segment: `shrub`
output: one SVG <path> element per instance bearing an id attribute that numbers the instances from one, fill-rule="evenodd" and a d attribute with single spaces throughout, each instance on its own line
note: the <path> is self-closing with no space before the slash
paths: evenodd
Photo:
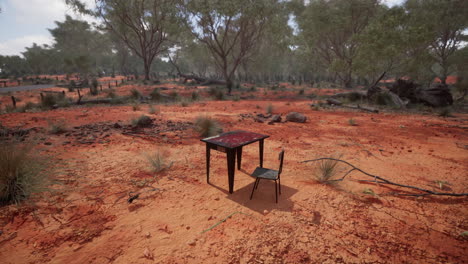
<path id="1" fill-rule="evenodd" d="M 108 89 L 107 96 L 107 97 L 112 98 L 112 99 L 117 97 L 117 93 L 116 95 L 115 90 L 111 89 L 109 91 Z"/>
<path id="2" fill-rule="evenodd" d="M 266 109 L 265 109 L 267 114 L 271 114 L 273 111 L 273 107 L 271 103 L 267 105 Z"/>
<path id="3" fill-rule="evenodd" d="M 147 127 L 151 125 L 152 123 L 152 122 L 151 118 L 145 115 L 141 115 L 141 116 L 137 118 L 132 120 L 131 122 L 134 127 Z"/>
<path id="4" fill-rule="evenodd" d="M 153 172 L 158 173 L 163 171 L 172 167 L 173 163 L 173 161 L 169 161 L 161 151 L 157 151 L 154 153 L 145 155 L 150 165 Z"/>
<path id="5" fill-rule="evenodd" d="M 186 100 L 184 100 L 181 102 L 181 106 L 183 107 L 187 107 L 189 104 L 190 103 Z"/>
<path id="6" fill-rule="evenodd" d="M 171 91 L 169 94 L 170 98 L 174 101 L 178 101 L 180 98 L 179 93 L 178 95 L 177 91 Z"/>
<path id="7" fill-rule="evenodd" d="M 442 109 L 438 112 L 438 114 L 441 118 L 442 117 L 453 117 L 452 113 L 450 108 L 447 107 Z"/>
<path id="8" fill-rule="evenodd" d="M 338 161 L 332 160 L 330 160 L 326 159 L 328 160 L 323 160 L 319 161 L 319 166 L 318 164 L 316 175 L 316 179 L 320 182 L 324 183 L 328 181 L 337 174 L 338 170 Z"/>
<path id="9" fill-rule="evenodd" d="M 51 108 L 55 105 L 57 104 L 58 99 L 55 95 L 47 93 L 43 98 L 41 102 L 41 105 L 46 108 Z"/>
<path id="10" fill-rule="evenodd" d="M 143 96 L 142 95 L 137 89 L 133 88 L 131 91 L 131 97 L 135 99 L 139 99 Z"/>
<path id="11" fill-rule="evenodd" d="M 191 97 L 192 101 L 196 101 L 199 100 L 200 96 L 198 92 L 197 91 L 193 91 L 191 95 Z"/>
<path id="12" fill-rule="evenodd" d="M 10 142 L 3 142 L 0 146 L 0 203 L 5 204 L 14 203 L 18 203 L 33 194 L 44 190 L 48 182 L 48 170 L 46 170 L 48 164 L 44 158 L 32 152 L 30 146 L 20 146 L 19 144 Z"/>
<path id="13" fill-rule="evenodd" d="M 300 89 L 298 92 L 298 95 L 304 95 L 305 91 L 304 89 Z"/>
<path id="14" fill-rule="evenodd" d="M 235 95 L 233 99 L 233 101 L 237 102 L 240 101 L 240 96 L 239 95 Z"/>
<path id="15" fill-rule="evenodd" d="M 139 104 L 138 103 L 134 103 L 132 106 L 133 111 L 137 111 L 141 110 L 141 108 Z"/>
<path id="16" fill-rule="evenodd" d="M 93 78 L 91 83 L 90 90 L 90 94 L 93 95 L 98 95 L 99 91 L 98 90 L 98 86 L 99 84 L 97 79 L 95 78 Z"/>
<path id="17" fill-rule="evenodd" d="M 210 87 L 209 91 L 207 92 L 217 100 L 224 100 L 225 98 L 224 94 L 221 88 L 215 87 Z"/>
<path id="18" fill-rule="evenodd" d="M 352 126 L 357 126 L 358 125 L 356 121 L 352 118 L 348 120 L 348 123 Z"/>
<path id="19" fill-rule="evenodd" d="M 155 114 L 160 112 L 160 109 L 159 108 L 155 108 L 153 105 L 149 105 L 149 111 L 148 109 L 149 114 Z"/>
<path id="20" fill-rule="evenodd" d="M 49 133 L 54 134 L 58 134 L 66 132 L 66 125 L 64 121 L 65 120 L 56 121 L 58 122 L 53 122 L 49 120 L 48 123 L 48 129 Z"/>
<path id="21" fill-rule="evenodd" d="M 152 92 L 150 93 L 150 97 L 152 101 L 161 101 L 162 97 L 161 93 L 160 93 L 158 88 L 154 88 Z"/>
<path id="22" fill-rule="evenodd" d="M 208 117 L 198 117 L 195 122 L 195 130 L 203 137 L 208 137 L 216 135 L 222 132 L 222 128 L 221 127 L 216 120 L 214 120 Z"/>

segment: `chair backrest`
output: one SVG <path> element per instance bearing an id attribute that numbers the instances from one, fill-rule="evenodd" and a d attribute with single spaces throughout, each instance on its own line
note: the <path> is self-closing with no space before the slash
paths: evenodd
<path id="1" fill-rule="evenodd" d="M 279 153 L 279 157 L 280 163 L 278 173 L 280 175 L 282 171 L 284 156 L 284 151 L 285 153 L 284 149 Z"/>

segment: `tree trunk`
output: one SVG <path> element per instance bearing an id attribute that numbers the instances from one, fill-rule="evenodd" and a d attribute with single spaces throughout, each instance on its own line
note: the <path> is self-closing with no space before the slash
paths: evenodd
<path id="1" fill-rule="evenodd" d="M 228 94 L 230 95 L 232 90 L 233 84 L 232 80 L 230 78 L 226 78 L 226 86 L 228 90 Z"/>
<path id="2" fill-rule="evenodd" d="M 144 61 L 144 68 L 145 76 L 145 80 L 149 81 L 150 79 L 150 70 L 151 62 L 148 62 L 146 58 Z"/>

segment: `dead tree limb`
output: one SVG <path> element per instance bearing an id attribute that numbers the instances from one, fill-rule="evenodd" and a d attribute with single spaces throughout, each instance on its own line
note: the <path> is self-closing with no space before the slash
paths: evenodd
<path id="1" fill-rule="evenodd" d="M 414 186 L 401 184 L 390 181 L 377 175 L 372 174 L 368 173 L 346 161 L 334 158 L 319 158 L 317 159 L 302 161 L 302 163 L 313 162 L 324 160 L 331 160 L 344 163 L 352 168 L 352 169 L 347 172 L 343 177 L 337 180 L 332 181 L 341 181 L 348 175 L 353 171 L 358 171 L 367 176 L 374 178 L 373 182 L 392 185 L 419 191 L 424 192 L 423 194 L 403 194 L 401 195 L 414 196 L 436 195 L 443 196 L 456 196 L 454 197 L 468 196 L 468 193 L 447 193 L 437 192 L 422 188 Z"/>

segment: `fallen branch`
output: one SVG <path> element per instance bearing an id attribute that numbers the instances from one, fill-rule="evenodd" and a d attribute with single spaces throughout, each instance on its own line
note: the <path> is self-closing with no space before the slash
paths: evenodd
<path id="1" fill-rule="evenodd" d="M 214 228 L 224 222 L 228 219 L 232 217 L 233 215 L 238 214 L 248 215 L 247 216 L 253 217 L 252 215 L 237 211 L 238 212 L 235 212 L 229 215 L 228 216 L 217 223 L 209 228 L 201 232 L 201 234 L 202 234 L 213 229 Z"/>
<path id="2" fill-rule="evenodd" d="M 387 184 L 401 187 L 420 191 L 425 193 L 423 194 L 403 194 L 401 195 L 414 196 L 439 195 L 440 196 L 454 196 L 458 197 L 463 196 L 468 196 L 468 193 L 445 193 L 437 192 L 422 188 L 414 186 L 401 184 L 390 181 L 377 175 L 372 174 L 368 173 L 346 161 L 338 159 L 332 158 L 319 158 L 317 159 L 302 161 L 302 163 L 313 162 L 324 160 L 331 160 L 344 163 L 352 168 L 352 169 L 345 173 L 343 177 L 339 179 L 330 181 L 342 181 L 348 175 L 353 171 L 358 171 L 367 176 L 374 178 L 375 183 Z"/>

